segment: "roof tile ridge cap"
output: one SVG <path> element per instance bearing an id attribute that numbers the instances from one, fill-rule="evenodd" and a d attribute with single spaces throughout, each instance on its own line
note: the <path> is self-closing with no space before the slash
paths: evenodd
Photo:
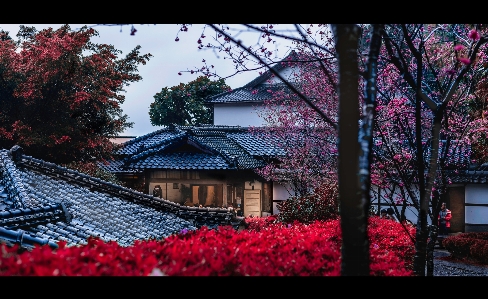
<path id="1" fill-rule="evenodd" d="M 22 181 L 17 179 L 18 175 L 18 171 L 17 167 L 15 163 L 11 158 L 8 151 L 0 152 L 0 160 L 3 160 L 3 173 L 4 173 L 3 177 L 7 176 L 11 183 L 14 189 L 13 191 L 16 193 L 13 197 L 16 208 L 25 208 L 25 203 L 29 198 L 26 192 L 25 193 L 24 185 Z M 10 165 L 12 167 L 6 167 Z M 23 153 L 21 156 L 24 157 Z"/>
<path id="2" fill-rule="evenodd" d="M 189 143 L 193 143 L 193 145 L 200 148 L 204 151 L 208 151 L 214 154 L 220 155 L 220 151 L 202 142 L 195 137 L 202 137 L 200 136 L 189 135 L 188 138 Z"/>
<path id="3" fill-rule="evenodd" d="M 173 142 L 179 140 L 177 139 L 182 139 L 186 136 L 186 132 L 181 132 L 176 135 L 170 138 L 157 143 L 155 146 L 152 146 L 141 152 L 129 157 L 127 162 L 131 163 L 136 162 L 147 157 L 151 155 L 157 154 L 162 151 L 164 151 L 167 147 L 169 145 Z M 161 147 L 155 150 L 155 147 L 159 147 L 157 146 L 163 146 Z"/>
<path id="4" fill-rule="evenodd" d="M 155 148 L 160 146 L 163 145 L 168 144 L 175 140 L 176 140 L 186 134 L 186 132 L 180 129 L 179 131 L 176 131 L 176 129 L 174 130 L 176 133 L 176 134 L 166 139 L 164 139 L 149 146 L 145 147 L 145 150 L 138 154 L 146 153 L 144 152 L 149 152 Z"/>
<path id="5" fill-rule="evenodd" d="M 294 58 L 292 57 L 296 58 L 296 53 L 293 49 L 290 53 L 281 60 L 273 63 L 275 64 L 270 68 L 268 66 L 268 69 L 263 73 L 262 74 L 243 86 L 244 87 L 253 87 L 267 80 L 271 77 L 272 73 L 270 70 L 271 69 L 278 71 L 284 68 L 284 64 L 288 61 L 288 57 Z"/>
<path id="6" fill-rule="evenodd" d="M 71 174 L 72 175 L 77 176 L 93 181 L 97 183 L 101 183 L 105 184 L 118 186 L 122 187 L 124 186 L 114 184 L 110 182 L 101 179 L 90 175 L 79 171 L 77 170 L 58 165 L 54 163 L 48 162 L 44 160 L 31 157 L 32 156 L 26 156 L 24 155 L 25 158 L 43 165 L 48 165 L 46 166 L 51 167 L 60 174 L 64 176 L 67 174 Z"/>
<path id="7" fill-rule="evenodd" d="M 86 176 L 90 177 L 90 176 L 77 170 L 66 167 L 50 162 L 30 156 L 23 155 L 23 158 L 43 165 L 43 166 L 47 166 L 52 168 L 57 171 L 61 174 L 69 173 L 74 175 L 78 175 L 82 177 Z M 28 163 L 25 165 L 30 168 L 34 168 Z"/>
<path id="8" fill-rule="evenodd" d="M 48 163 L 50 165 L 54 165 L 59 170 L 64 171 L 67 173 L 75 174 L 80 176 L 89 180 L 88 182 L 95 183 L 99 183 L 113 190 L 120 190 L 125 191 L 134 195 L 141 196 L 151 199 L 153 197 L 149 195 L 127 187 L 110 182 L 78 171 L 73 169 L 71 169 L 57 165 L 53 163 L 47 162 L 43 160 L 34 158 L 26 155 L 26 158 L 29 158 L 34 161 L 39 163 L 40 162 L 44 164 Z M 166 202 L 172 202 L 165 199 L 162 199 Z"/>
<path id="9" fill-rule="evenodd" d="M 166 127 L 160 129 L 135 138 L 122 143 L 125 146 L 130 145 L 134 143 L 138 142 L 144 139 L 146 139 L 155 135 L 161 133 L 165 131 L 171 130 L 170 128 Z"/>
<path id="10" fill-rule="evenodd" d="M 228 136 L 228 132 L 224 132 L 226 140 L 227 140 L 234 146 L 239 150 L 243 152 L 247 155 L 247 159 L 248 158 L 250 157 L 254 159 L 253 155 L 244 148 L 240 143 L 230 136 Z M 239 167 L 238 162 L 238 156 L 230 155 L 229 155 L 227 151 L 223 151 L 217 150 L 222 157 L 230 164 L 233 164 L 235 159 L 236 163 L 236 168 L 238 168 Z"/>
<path id="11" fill-rule="evenodd" d="M 208 101 L 210 101 L 218 97 L 219 97 L 235 92 L 244 88 L 244 86 L 240 87 L 226 91 L 223 92 L 212 96 L 205 98 L 205 102 Z"/>
<path id="12" fill-rule="evenodd" d="M 46 238 L 43 238 L 31 235 L 31 233 L 27 231 L 21 230 L 22 229 L 15 231 L 10 229 L 2 228 L 0 226 L 0 234 L 5 235 L 10 235 L 11 239 L 13 236 L 17 240 L 10 240 L 12 243 L 21 245 L 19 247 L 34 247 L 34 244 L 41 245 L 47 245 L 54 249 L 58 247 L 57 242 L 51 240 Z"/>

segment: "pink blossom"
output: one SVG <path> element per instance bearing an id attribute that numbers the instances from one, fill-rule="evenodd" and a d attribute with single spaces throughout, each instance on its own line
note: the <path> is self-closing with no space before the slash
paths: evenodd
<path id="1" fill-rule="evenodd" d="M 458 44 L 454 46 L 454 50 L 457 51 L 459 51 L 465 48 L 463 45 L 459 44 Z"/>
<path id="2" fill-rule="evenodd" d="M 472 62 L 471 61 L 469 58 L 461 57 L 457 59 L 462 63 L 466 65 L 468 65 Z"/>
<path id="3" fill-rule="evenodd" d="M 445 72 L 450 75 L 454 75 L 456 73 L 454 69 L 446 69 Z"/>
<path id="4" fill-rule="evenodd" d="M 480 39 L 480 35 L 478 31 L 474 29 L 470 30 L 470 31 L 468 35 L 469 38 L 473 40 L 478 40 Z"/>

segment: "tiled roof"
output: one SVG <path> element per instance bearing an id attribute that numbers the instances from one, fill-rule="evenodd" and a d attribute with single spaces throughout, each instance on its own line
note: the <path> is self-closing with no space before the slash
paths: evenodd
<path id="1" fill-rule="evenodd" d="M 445 164 L 447 169 L 466 169 L 470 166 L 471 162 L 471 146 L 464 142 L 455 140 L 451 142 L 448 148 L 448 152 L 447 152 Z M 446 140 L 442 140 L 441 146 L 439 148 L 439 157 L 446 155 L 445 150 L 447 146 Z"/>
<path id="2" fill-rule="evenodd" d="M 158 154 L 144 158 L 133 163 L 129 166 L 134 169 L 188 169 L 188 170 L 197 168 L 200 169 L 229 169 L 228 162 L 220 156 L 203 153 L 170 153 L 166 154 Z"/>
<path id="3" fill-rule="evenodd" d="M 449 146 L 447 155 L 445 155 L 445 149 L 446 151 L 447 144 L 446 140 L 441 140 L 440 142 L 438 159 L 445 156 L 445 170 L 450 169 L 465 170 L 469 168 L 471 164 L 471 146 L 464 142 L 455 140 L 451 142 Z M 395 151 L 395 153 L 398 152 L 403 148 L 408 148 L 408 142 L 403 142 L 399 141 L 392 145 Z M 430 145 L 426 144 L 424 150 L 425 153 L 424 158 L 427 159 L 430 157 Z M 382 155 L 384 148 L 375 146 L 374 150 L 377 155 Z M 429 163 L 429 161 L 427 160 L 424 162 Z"/>
<path id="4" fill-rule="evenodd" d="M 290 92 L 288 88 L 282 83 L 268 84 L 267 82 L 273 75 L 271 71 L 267 69 L 267 71 L 246 84 L 242 87 L 207 98 L 205 102 L 209 104 L 214 103 L 229 103 L 260 102 L 271 98 L 272 93 L 281 90 L 286 92 Z M 297 55 L 295 51 L 293 51 L 280 62 L 275 64 L 272 68 L 275 71 L 279 71 L 286 67 L 286 61 L 296 59 Z"/>
<path id="5" fill-rule="evenodd" d="M 268 80 L 273 76 L 273 73 L 269 70 L 268 70 L 261 75 L 257 77 L 245 85 L 243 86 L 246 87 L 254 87 L 260 84 L 264 83 Z M 293 50 L 287 55 L 287 56 L 278 63 L 273 66 L 272 69 L 277 72 L 284 68 L 289 60 L 294 60 L 298 59 L 297 53 Z"/>
<path id="6" fill-rule="evenodd" d="M 179 133 L 167 128 L 164 128 L 130 140 L 124 143 L 124 147 L 118 151 L 119 154 L 132 154 L 136 153 L 163 145 L 168 143 L 184 135 L 184 131 Z"/>
<path id="7" fill-rule="evenodd" d="M 213 96 L 209 98 L 204 102 L 208 103 L 234 103 L 257 102 L 261 102 L 272 98 L 273 93 L 279 91 L 290 92 L 288 88 L 284 84 L 280 83 L 276 83 L 272 84 L 264 84 L 256 86 L 250 87 L 241 87 L 225 93 Z"/>
<path id="8" fill-rule="evenodd" d="M 488 181 L 488 171 L 455 171 L 452 170 L 448 172 L 448 177 L 451 183 L 465 183 L 482 184 L 486 184 Z"/>
<path id="9" fill-rule="evenodd" d="M 184 229 L 193 230 L 202 225 L 213 227 L 220 225 L 238 225 L 239 221 L 227 209 L 189 208 L 167 200 L 158 198 L 127 188 L 120 186 L 41 160 L 22 154 L 20 147 L 14 147 L 9 151 L 0 149 L 0 240 L 9 243 L 21 243 L 22 246 L 31 247 L 35 244 L 48 244 L 54 247 L 59 240 L 65 240 L 68 246 L 84 244 L 89 236 L 99 237 L 106 241 L 113 240 L 124 246 L 131 245 L 135 240 L 160 239 L 179 232 Z"/>
<path id="10" fill-rule="evenodd" d="M 283 150 L 274 145 L 273 140 L 260 138 L 254 135 L 246 128 L 235 126 L 207 126 L 181 126 L 173 128 L 167 128 L 142 136 L 123 144 L 118 153 L 120 158 L 111 162 L 107 165 L 102 165 L 105 169 L 114 173 L 137 171 L 144 169 L 161 169 L 176 170 L 180 169 L 199 170 L 225 169 L 229 170 L 246 169 L 253 169 L 265 166 L 264 157 L 270 157 L 283 154 Z"/>
<path id="11" fill-rule="evenodd" d="M 250 154 L 254 156 L 272 157 L 276 156 L 280 156 L 285 154 L 284 150 L 276 146 L 270 146 L 276 144 L 276 140 L 266 137 L 261 136 L 256 139 L 256 135 L 250 134 L 247 132 L 231 132 L 226 135 L 235 141 Z"/>

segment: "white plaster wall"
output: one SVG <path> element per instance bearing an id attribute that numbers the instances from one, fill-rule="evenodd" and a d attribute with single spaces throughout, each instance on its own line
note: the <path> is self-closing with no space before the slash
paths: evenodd
<path id="1" fill-rule="evenodd" d="M 488 186 L 479 184 L 468 184 L 465 188 L 465 204 L 488 204 Z M 469 224 L 488 224 L 488 206 L 471 206 L 467 205 L 465 208 L 465 222 Z"/>
<path id="2" fill-rule="evenodd" d="M 405 214 L 406 218 L 416 224 L 418 219 L 418 210 L 413 206 L 406 206 Z M 376 186 L 372 185 L 371 188 L 371 192 L 372 196 L 371 203 L 374 207 L 378 208 L 378 190 Z M 389 207 L 390 199 L 385 197 L 386 193 L 386 190 L 381 190 L 380 199 L 381 209 Z M 396 188 L 392 195 L 393 199 L 398 199 L 402 197 L 400 189 Z M 412 192 L 419 200 L 419 191 L 417 186 L 413 186 Z M 402 205 L 400 203 L 396 205 L 399 212 L 401 212 Z M 412 201 L 406 192 L 407 203 L 412 203 Z M 430 217 L 426 217 L 429 224 L 431 223 Z M 392 193 L 388 189 L 388 194 Z"/>
<path id="3" fill-rule="evenodd" d="M 290 196 L 290 195 L 286 188 L 282 185 L 276 182 L 273 182 L 273 205 L 272 210 L 273 208 L 273 214 L 275 215 L 279 213 L 277 206 L 278 202 L 274 202 L 278 200 L 282 201 L 287 200 Z"/>
<path id="4" fill-rule="evenodd" d="M 488 206 L 466 206 L 465 209 L 465 223 L 470 224 L 488 224 Z"/>
<path id="5" fill-rule="evenodd" d="M 214 104 L 214 125 L 221 125 L 240 126 L 244 127 L 255 126 L 263 126 L 265 123 L 262 118 L 258 116 L 256 109 L 263 109 L 261 108 L 253 108 L 257 104 L 249 103 L 245 104 Z"/>
<path id="6" fill-rule="evenodd" d="M 466 203 L 477 204 L 488 204 L 488 185 L 474 184 L 468 184 L 465 188 L 465 201 Z"/>
<path id="7" fill-rule="evenodd" d="M 277 215 L 279 212 L 278 208 L 277 206 L 278 202 L 274 202 L 272 203 L 273 205 L 272 209 L 273 211 L 273 215 Z"/>
<path id="8" fill-rule="evenodd" d="M 119 137 L 115 137 L 110 139 L 110 141 L 114 143 L 119 144 L 126 142 L 135 138 L 137 137 L 135 136 L 123 136 Z"/>
<path id="9" fill-rule="evenodd" d="M 277 182 L 273 182 L 273 200 L 284 200 L 288 199 L 291 195 L 283 185 Z"/>

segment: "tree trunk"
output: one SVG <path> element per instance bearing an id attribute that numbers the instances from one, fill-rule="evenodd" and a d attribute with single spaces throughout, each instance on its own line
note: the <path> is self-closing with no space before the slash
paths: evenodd
<path id="1" fill-rule="evenodd" d="M 377 62 L 382 41 L 381 32 L 384 28 L 384 24 L 374 24 L 373 27 L 367 65 L 366 64 L 365 77 L 364 104 L 363 110 L 362 123 L 359 132 L 360 153 L 359 160 L 359 171 L 362 193 L 362 200 L 365 205 L 365 214 L 369 216 L 369 210 L 371 198 L 370 194 L 371 188 L 371 179 L 370 175 L 372 155 L 373 132 L 376 103 L 376 98 L 377 90 L 376 86 L 377 72 Z"/>
<path id="2" fill-rule="evenodd" d="M 341 255 L 342 259 L 341 270 L 341 276 L 369 276 L 369 243 L 367 235 L 367 215 L 365 209 L 366 203 L 362 200 L 361 184 L 359 174 L 359 145 L 358 141 L 359 101 L 358 83 L 359 75 L 357 50 L 360 33 L 359 26 L 352 24 L 332 24 L 336 44 L 339 66 L 339 117 L 338 144 L 339 156 L 338 163 L 339 193 L 342 239 L 342 248 Z"/>

